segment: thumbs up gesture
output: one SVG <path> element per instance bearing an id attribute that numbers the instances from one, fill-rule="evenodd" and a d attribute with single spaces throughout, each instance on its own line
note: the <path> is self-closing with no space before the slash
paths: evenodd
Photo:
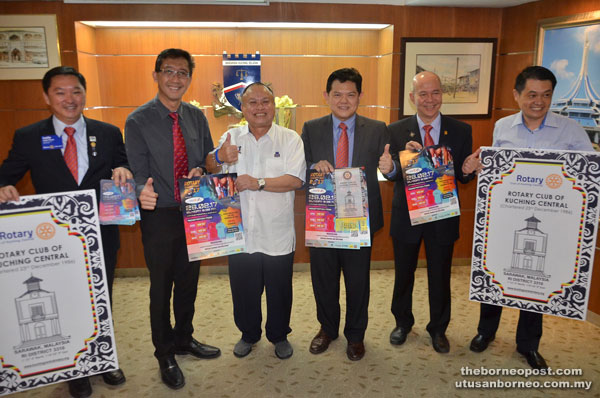
<path id="1" fill-rule="evenodd" d="M 227 137 L 217 152 L 218 157 L 221 162 L 229 163 L 233 163 L 237 162 L 238 158 L 238 150 L 236 145 L 231 144 L 231 137 L 229 133 L 227 133 Z"/>
<path id="2" fill-rule="evenodd" d="M 156 206 L 158 195 L 154 190 L 153 185 L 153 180 L 150 176 L 145 184 L 139 196 L 139 200 L 141 204 L 142 209 L 147 210 L 154 210 Z"/>
<path id="3" fill-rule="evenodd" d="M 382 174 L 387 174 L 393 171 L 394 167 L 392 158 L 390 152 L 389 153 L 390 144 L 386 144 L 384 148 L 384 151 L 379 160 L 379 166 L 378 166 Z"/>
<path id="4" fill-rule="evenodd" d="M 463 174 L 467 175 L 474 172 L 476 173 L 480 172 L 483 168 L 480 158 L 481 148 L 478 148 L 477 150 L 467 157 L 463 163 L 462 168 Z"/>

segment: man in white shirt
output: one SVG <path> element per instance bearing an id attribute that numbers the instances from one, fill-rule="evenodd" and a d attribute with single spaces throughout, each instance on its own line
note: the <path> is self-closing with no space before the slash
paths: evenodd
<path id="1" fill-rule="evenodd" d="M 246 252 L 229 256 L 229 272 L 236 325 L 243 334 L 233 351 L 237 357 L 244 357 L 250 353 L 254 344 L 260 340 L 262 331 L 261 295 L 266 289 L 267 307 L 266 337 L 275 345 L 275 355 L 281 359 L 289 358 L 294 352 L 286 337 L 291 331 L 289 326 L 292 302 L 292 278 L 295 243 L 294 216 L 294 191 L 302 187 L 306 172 L 303 143 L 295 131 L 273 124 L 275 109 L 273 91 L 263 83 L 257 82 L 247 86 L 242 95 L 242 112 L 249 124 L 231 129 L 222 136 L 217 149 L 207 157 L 207 168 L 211 172 L 237 173 L 236 185 L 240 195 Z"/>

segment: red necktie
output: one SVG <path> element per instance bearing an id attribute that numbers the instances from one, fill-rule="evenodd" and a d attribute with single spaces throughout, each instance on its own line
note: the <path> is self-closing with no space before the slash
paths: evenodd
<path id="1" fill-rule="evenodd" d="M 425 136 L 424 141 L 425 147 L 434 146 L 435 144 L 433 139 L 431 135 L 430 136 L 430 131 L 431 131 L 433 127 L 430 125 L 424 125 L 423 128 L 425 132 Z"/>
<path id="2" fill-rule="evenodd" d="M 188 160 L 184 138 L 179 124 L 177 112 L 173 112 L 168 115 L 173 119 L 172 134 L 173 132 L 173 142 L 174 176 L 174 196 L 176 201 L 181 202 L 181 201 L 178 183 L 178 179 L 187 177 L 188 171 Z"/>
<path id="3" fill-rule="evenodd" d="M 78 184 L 78 169 L 77 146 L 75 140 L 73 136 L 76 130 L 72 127 L 65 127 L 64 131 L 68 136 L 67 144 L 64 153 L 64 160 L 75 180 Z"/>
<path id="4" fill-rule="evenodd" d="M 342 131 L 338 141 L 336 152 L 336 161 L 335 168 L 343 168 L 348 167 L 348 142 L 347 127 L 344 123 L 340 123 L 339 126 Z"/>

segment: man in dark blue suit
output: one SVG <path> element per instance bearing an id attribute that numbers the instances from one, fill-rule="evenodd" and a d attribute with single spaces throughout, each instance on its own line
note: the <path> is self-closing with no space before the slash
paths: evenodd
<path id="1" fill-rule="evenodd" d="M 37 194 L 94 189 L 99 196 L 100 180 L 113 178 L 118 185 L 133 177 L 129 170 L 122 136 L 118 127 L 99 121 L 86 118 L 81 114 L 85 105 L 86 91 L 85 78 L 73 68 L 64 66 L 51 69 L 45 75 L 42 81 L 45 100 L 54 116 L 15 131 L 12 147 L 7 158 L 0 167 L 0 202 L 19 200 L 19 193 L 14 185 L 29 171 Z M 112 301 L 112 286 L 117 258 L 117 253 L 120 246 L 119 231 L 117 225 L 101 226 L 101 234 L 109 295 Z M 88 377 L 69 381 L 69 389 L 72 397 L 89 397 L 92 391 Z M 102 374 L 104 381 L 112 386 L 125 383 L 125 375 L 118 369 Z M 54 150 L 42 147 L 42 137 L 53 137 L 60 146 Z M 74 161 L 65 161 L 64 153 L 70 144 L 76 146 L 72 153 Z"/>
<path id="2" fill-rule="evenodd" d="M 379 158 L 384 151 L 389 137 L 385 123 L 358 115 L 357 111 L 362 91 L 362 76 L 355 68 L 344 68 L 332 72 L 328 78 L 324 95 L 332 111 L 331 115 L 308 121 L 304 124 L 302 133 L 307 167 L 322 172 L 333 172 L 335 167 L 364 167 L 367 181 L 371 241 L 374 233 L 383 226 L 383 211 L 377 173 Z M 340 318 L 339 294 L 340 290 L 340 276 L 343 271 L 346 290 L 346 318 L 344 334 L 348 342 L 346 353 L 349 359 L 354 361 L 362 359 L 365 353 L 365 349 L 363 341 L 368 321 L 368 306 L 370 294 L 370 269 L 371 247 L 363 247 L 358 250 L 350 250 L 327 248 L 310 248 L 311 275 L 317 308 L 317 316 L 321 328 L 312 341 L 309 350 L 313 355 L 326 351 L 330 342 L 338 337 Z M 339 140 L 346 141 L 345 150 L 340 152 Z M 339 160 L 343 152 L 346 164 L 340 166 Z"/>
<path id="3" fill-rule="evenodd" d="M 441 115 L 442 93 L 441 81 L 437 75 L 431 72 L 423 72 L 416 75 L 413 80 L 410 98 L 417 108 L 417 114 L 393 123 L 388 126 L 390 133 L 390 154 L 383 154 L 379 168 L 389 179 L 395 181 L 390 231 L 393 241 L 395 264 L 395 280 L 392 303 L 392 312 L 396 320 L 396 327 L 390 335 L 390 344 L 399 345 L 404 343 L 414 323 L 414 317 L 412 311 L 412 296 L 414 284 L 414 273 L 417 265 L 420 246 L 424 240 L 427 262 L 430 310 L 430 321 L 426 329 L 431 334 L 433 348 L 439 353 L 449 353 L 449 343 L 445 335 L 450 319 L 450 275 L 454 242 L 459 238 L 459 216 L 418 225 L 411 226 L 404 184 L 400 167 L 398 152 L 406 149 L 419 150 L 425 145 L 443 145 L 451 149 L 456 179 L 464 184 L 474 178 L 474 168 L 476 164 L 469 158 L 472 148 L 471 126 L 457 120 Z"/>

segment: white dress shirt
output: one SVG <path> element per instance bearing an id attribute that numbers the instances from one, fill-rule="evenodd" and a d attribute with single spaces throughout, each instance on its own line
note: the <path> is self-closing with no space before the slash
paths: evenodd
<path id="1" fill-rule="evenodd" d="M 86 127 L 85 122 L 82 115 L 77 122 L 71 125 L 67 125 L 54 116 L 52 117 L 53 123 L 56 135 L 62 138 L 63 146 L 61 150 L 63 156 L 67 145 L 68 136 L 64 130 L 67 127 L 73 127 L 75 130 L 74 136 L 77 148 L 78 174 L 78 185 L 81 183 L 89 167 Z"/>

